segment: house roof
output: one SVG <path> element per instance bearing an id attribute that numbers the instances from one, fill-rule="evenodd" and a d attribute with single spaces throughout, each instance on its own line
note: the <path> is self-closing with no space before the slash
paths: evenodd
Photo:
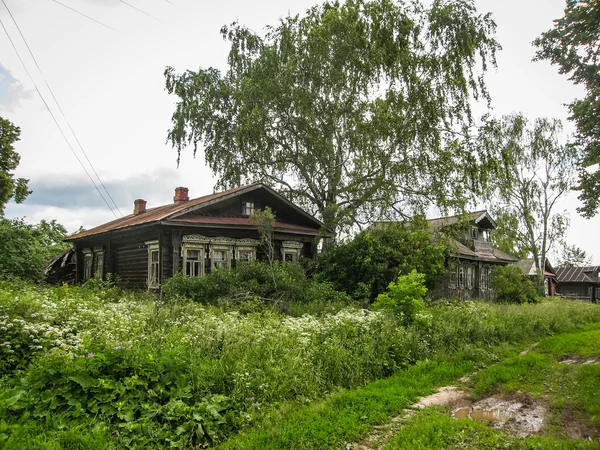
<path id="1" fill-rule="evenodd" d="M 531 276 L 537 276 L 537 270 L 533 258 L 528 259 L 523 259 L 514 264 L 519 267 L 526 275 Z M 556 277 L 556 276 L 548 259 L 546 259 L 545 269 L 544 274 L 545 277 Z"/>
<path id="2" fill-rule="evenodd" d="M 432 219 L 428 220 L 428 222 L 432 230 L 437 231 L 449 226 L 465 222 L 473 222 L 477 224 L 488 222 L 488 223 L 492 228 L 496 228 L 496 222 L 492 219 L 486 209 L 478 211 L 451 216 Z"/>
<path id="3" fill-rule="evenodd" d="M 64 241 L 73 241 L 111 231 L 120 230 L 132 227 L 167 220 L 172 223 L 194 223 L 238 225 L 244 225 L 251 226 L 247 218 L 223 217 L 196 217 L 190 218 L 183 216 L 188 213 L 220 201 L 258 189 L 264 189 L 310 220 L 315 224 L 315 228 L 292 224 L 277 222 L 274 227 L 291 231 L 312 231 L 323 226 L 323 223 L 290 201 L 274 190 L 261 183 L 250 184 L 225 191 L 200 197 L 183 202 L 173 203 L 153 208 L 148 208 L 145 212 L 138 214 L 131 214 L 74 235 L 68 236 Z"/>
<path id="4" fill-rule="evenodd" d="M 509 262 L 513 263 L 519 260 L 518 258 L 497 249 L 491 249 L 492 253 L 477 252 L 471 249 L 457 240 L 451 238 L 448 243 L 448 244 L 456 254 L 456 256 L 481 260 L 503 262 Z"/>
<path id="5" fill-rule="evenodd" d="M 600 266 L 590 266 L 586 267 L 558 267 L 556 270 L 556 274 L 558 282 L 568 282 L 599 283 Z"/>

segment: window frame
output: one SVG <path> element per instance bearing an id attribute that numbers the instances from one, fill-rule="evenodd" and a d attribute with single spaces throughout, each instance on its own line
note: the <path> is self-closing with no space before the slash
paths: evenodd
<path id="1" fill-rule="evenodd" d="M 255 210 L 254 202 L 248 201 L 243 201 L 242 204 L 242 215 L 248 216 L 252 215 Z"/>
<path id="2" fill-rule="evenodd" d="M 182 273 L 186 276 L 201 277 L 205 275 L 205 265 L 207 252 L 206 251 L 206 245 L 210 240 L 209 238 L 201 235 L 184 235 L 182 238 L 181 255 L 183 259 Z M 187 256 L 187 251 L 199 251 L 198 268 L 198 275 L 190 275 L 187 270 L 187 265 L 188 261 Z"/>
<path id="3" fill-rule="evenodd" d="M 158 240 L 153 241 L 149 241 L 145 242 L 148 252 L 147 280 L 147 285 L 148 289 L 156 289 L 160 287 L 160 260 L 161 254 L 159 245 Z M 153 262 L 152 258 L 153 254 L 157 254 L 157 260 Z"/>
<path id="4" fill-rule="evenodd" d="M 286 262 L 286 256 L 290 254 L 292 263 L 297 263 L 302 253 L 301 253 L 304 246 L 303 242 L 295 241 L 283 241 L 282 244 L 281 251 L 282 257 L 282 261 Z"/>
<path id="5" fill-rule="evenodd" d="M 471 239 L 474 240 L 479 240 L 479 234 L 480 236 L 479 228 L 475 226 L 472 226 L 471 229 Z"/>
<path id="6" fill-rule="evenodd" d="M 231 238 L 221 237 L 212 238 L 210 242 L 210 262 L 211 270 L 215 268 L 231 268 L 233 248 L 235 244 L 235 240 Z M 215 251 L 223 251 L 225 255 L 224 265 L 217 265 L 215 259 Z"/>
<path id="7" fill-rule="evenodd" d="M 93 276 L 93 254 L 91 248 L 83 248 L 82 252 L 84 256 L 83 275 L 83 282 L 90 280 Z"/>
<path id="8" fill-rule="evenodd" d="M 486 291 L 489 289 L 488 286 L 488 267 L 486 266 L 482 266 L 480 271 L 479 282 L 479 287 L 480 291 Z"/>
<path id="9" fill-rule="evenodd" d="M 93 252 L 93 272 L 94 276 L 102 280 L 104 276 L 104 247 L 94 247 Z"/>
<path id="10" fill-rule="evenodd" d="M 461 263 L 458 268 L 458 288 L 460 289 L 464 289 L 465 287 L 465 281 L 466 273 L 464 265 Z"/>
<path id="11" fill-rule="evenodd" d="M 448 285 L 450 289 L 456 289 L 457 287 L 457 265 L 452 265 L 452 266 L 449 271 L 449 276 Z"/>
<path id="12" fill-rule="evenodd" d="M 235 257 L 236 265 L 238 261 L 239 262 L 252 262 L 256 260 L 257 248 L 259 244 L 259 241 L 254 239 L 238 239 L 235 243 Z M 247 260 L 242 260 L 240 254 L 245 252 L 250 253 L 250 258 Z"/>

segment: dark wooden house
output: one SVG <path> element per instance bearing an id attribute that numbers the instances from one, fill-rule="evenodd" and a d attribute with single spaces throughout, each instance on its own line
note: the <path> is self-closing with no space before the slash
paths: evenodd
<path id="1" fill-rule="evenodd" d="M 564 267 L 560 267 L 556 269 L 556 274 L 558 282 L 557 289 L 557 295 L 590 300 L 595 303 L 600 297 L 600 266 L 575 267 L 568 266 Z"/>
<path id="2" fill-rule="evenodd" d="M 497 266 L 517 263 L 518 258 L 494 248 L 491 238 L 493 231 L 496 227 L 496 223 L 486 210 L 466 214 L 429 220 L 430 230 L 445 240 L 451 251 L 451 256 L 448 262 L 448 273 L 445 279 L 431 294 L 435 297 L 470 299 L 479 298 L 489 300 L 495 299 L 495 293 L 492 287 L 492 269 Z"/>
<path id="3" fill-rule="evenodd" d="M 317 236 L 323 232 L 323 224 L 318 220 L 269 187 L 259 183 L 241 187 L 189 200 L 187 187 L 175 188 L 174 203 L 147 209 L 145 200 L 135 200 L 132 214 L 69 237 L 65 240 L 73 243 L 74 250 L 75 282 L 83 282 L 95 276 L 103 279 L 109 273 L 115 275 L 123 285 L 134 288 L 159 288 L 164 280 L 179 272 L 192 276 L 203 276 L 216 267 L 232 267 L 241 261 L 252 261 L 265 255 L 260 243 L 258 229 L 248 220 L 254 210 L 270 207 L 276 216 L 273 235 L 274 247 L 274 258 L 294 262 L 300 258 L 313 256 L 317 250 Z"/>

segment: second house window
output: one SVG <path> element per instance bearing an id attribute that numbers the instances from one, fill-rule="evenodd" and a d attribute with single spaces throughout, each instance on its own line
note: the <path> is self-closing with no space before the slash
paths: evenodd
<path id="1" fill-rule="evenodd" d="M 252 215 L 254 211 L 254 203 L 252 202 L 243 202 L 242 207 L 242 214 L 248 216 Z"/>

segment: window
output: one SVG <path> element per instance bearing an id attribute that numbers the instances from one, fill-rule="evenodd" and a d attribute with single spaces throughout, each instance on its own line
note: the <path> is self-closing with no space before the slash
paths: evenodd
<path id="1" fill-rule="evenodd" d="M 242 214 L 245 215 L 250 216 L 254 211 L 254 203 L 252 202 L 243 202 L 242 207 Z"/>
<path id="2" fill-rule="evenodd" d="M 454 266 L 450 268 L 449 277 L 449 288 L 452 289 L 456 289 L 457 285 L 457 273 L 456 266 L 455 268 Z"/>
<path id="3" fill-rule="evenodd" d="M 231 268 L 232 250 L 235 243 L 234 239 L 223 237 L 210 238 L 211 254 L 211 267 L 216 268 Z"/>
<path id="4" fill-rule="evenodd" d="M 471 230 L 471 238 L 474 240 L 478 240 L 479 238 L 479 229 L 476 227 L 472 227 Z"/>
<path id="5" fill-rule="evenodd" d="M 295 263 L 297 262 L 302 253 L 303 246 L 304 246 L 302 242 L 292 241 L 283 241 L 281 250 L 283 262 L 284 261 Z"/>
<path id="6" fill-rule="evenodd" d="M 460 289 L 464 289 L 465 285 L 465 267 L 461 264 L 459 268 L 458 280 L 458 284 Z"/>
<path id="7" fill-rule="evenodd" d="M 201 264 L 201 257 L 202 251 L 197 249 L 185 249 L 185 275 L 197 277 L 202 275 Z"/>
<path id="8" fill-rule="evenodd" d="M 467 265 L 467 272 L 466 277 L 467 289 L 473 289 L 474 283 L 475 268 L 473 265 L 469 265 L 468 267 Z"/>
<path id="9" fill-rule="evenodd" d="M 488 284 L 488 271 L 487 267 L 482 267 L 480 273 L 480 283 L 479 287 L 481 291 L 487 290 Z"/>
<path id="10" fill-rule="evenodd" d="M 226 268 L 228 263 L 227 258 L 227 251 L 225 250 L 215 250 L 213 253 L 213 266 L 215 267 L 222 268 Z"/>
<path id="11" fill-rule="evenodd" d="M 490 241 L 490 237 L 491 235 L 490 230 L 483 230 L 481 234 L 481 239 L 486 242 L 488 242 Z"/>
<path id="12" fill-rule="evenodd" d="M 90 249 L 83 249 L 84 259 L 84 270 L 83 277 L 84 281 L 90 280 L 92 278 L 93 272 L 93 255 Z"/>
<path id="13" fill-rule="evenodd" d="M 183 270 L 185 275 L 188 276 L 199 277 L 204 275 L 205 251 L 206 244 L 211 240 L 207 237 L 199 235 L 183 235 L 182 242 Z"/>
<path id="14" fill-rule="evenodd" d="M 235 258 L 237 262 L 250 262 L 256 260 L 256 250 L 259 244 L 259 241 L 252 239 L 238 239 L 235 244 L 236 248 Z"/>
<path id="15" fill-rule="evenodd" d="M 97 278 L 102 279 L 103 279 L 104 271 L 104 251 L 100 249 L 101 250 L 94 249 L 94 265 L 95 271 L 94 273 Z"/>
<path id="16" fill-rule="evenodd" d="M 146 243 L 148 250 L 148 288 L 150 289 L 159 287 L 160 283 L 160 251 L 158 241 L 150 241 Z"/>

